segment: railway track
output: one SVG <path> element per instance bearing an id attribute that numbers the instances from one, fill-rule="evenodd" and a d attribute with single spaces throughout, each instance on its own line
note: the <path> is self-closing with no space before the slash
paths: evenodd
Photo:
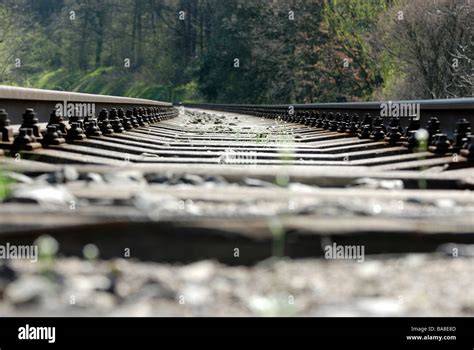
<path id="1" fill-rule="evenodd" d="M 136 257 L 164 261 L 190 261 L 205 258 L 214 258 L 230 264 L 249 264 L 273 255 L 300 257 L 323 255 L 326 244 L 364 245 L 366 254 L 431 251 L 452 243 L 473 243 L 474 137 L 469 126 L 473 125 L 474 99 L 445 101 L 409 101 L 419 108 L 419 117 L 381 117 L 381 103 L 367 103 L 263 106 L 259 105 L 194 105 L 178 106 L 146 100 L 3 87 L 0 91 L 1 164 L 4 191 L 0 212 L 0 240 L 29 242 L 46 233 L 58 239 L 63 254 L 80 254 L 84 245 L 94 241 L 104 258 L 121 256 L 128 247 Z M 58 103 L 65 113 L 62 117 L 57 113 Z M 93 105 L 93 112 L 87 115 L 88 104 Z"/>

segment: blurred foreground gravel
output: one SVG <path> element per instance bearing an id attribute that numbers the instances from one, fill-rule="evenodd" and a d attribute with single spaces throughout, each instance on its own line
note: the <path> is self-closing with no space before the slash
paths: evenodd
<path id="1" fill-rule="evenodd" d="M 474 316 L 474 257 L 452 257 L 441 254 L 410 254 L 401 256 L 385 256 L 367 257 L 365 262 L 317 259 L 299 260 L 271 259 L 250 267 L 230 267 L 211 261 L 203 261 L 181 266 L 121 259 L 110 261 L 93 261 L 76 258 L 59 258 L 49 265 L 44 262 L 14 261 L 7 265 L 0 265 L 0 316 L 7 316 Z"/>

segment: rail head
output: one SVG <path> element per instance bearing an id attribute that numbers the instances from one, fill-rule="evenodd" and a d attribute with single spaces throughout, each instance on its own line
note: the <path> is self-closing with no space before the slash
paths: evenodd
<path id="1" fill-rule="evenodd" d="M 474 110 L 474 97 L 469 97 L 465 98 L 442 99 L 424 100 L 404 100 L 364 102 L 352 102 L 330 103 L 297 104 L 263 104 L 259 105 L 255 104 L 214 104 L 210 103 L 204 104 L 185 104 L 185 106 L 193 107 L 194 106 L 210 107 L 219 108 L 219 107 L 230 108 L 234 107 L 237 108 L 262 109 L 287 109 L 291 107 L 295 109 L 329 109 L 368 110 L 378 110 L 385 105 L 401 105 L 412 104 L 419 105 L 421 110 Z"/>
<path id="2" fill-rule="evenodd" d="M 0 108 L 6 110 L 10 117 L 11 123 L 16 124 L 22 123 L 22 116 L 26 108 L 33 108 L 35 111 L 40 122 L 48 122 L 52 110 L 57 109 L 61 106 L 62 110 L 69 110 L 72 108 L 84 108 L 84 106 L 91 107 L 96 111 L 103 109 L 117 108 L 130 109 L 137 107 L 152 107 L 169 109 L 173 107 L 172 103 L 158 101 L 146 99 L 93 94 L 28 88 L 0 85 Z"/>
<path id="3" fill-rule="evenodd" d="M 145 99 L 104 95 L 99 95 L 86 93 L 82 93 L 61 91 L 41 89 L 10 86 L 0 85 L 0 100 L 17 100 L 40 101 L 48 101 L 61 102 L 65 101 L 70 102 L 99 103 L 108 104 L 128 104 L 169 107 L 173 105 L 170 103 Z"/>

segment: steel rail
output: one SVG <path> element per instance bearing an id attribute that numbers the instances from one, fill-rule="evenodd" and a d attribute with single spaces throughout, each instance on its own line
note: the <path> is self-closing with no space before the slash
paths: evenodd
<path id="1" fill-rule="evenodd" d="M 321 103 L 303 104 L 216 104 L 212 103 L 192 104 L 188 103 L 183 105 L 191 108 L 196 107 L 205 109 L 224 108 L 232 108 L 267 109 L 287 109 L 291 106 L 297 109 L 339 109 L 346 110 L 361 109 L 363 110 L 368 109 L 373 110 L 380 109 L 382 104 L 391 102 L 393 104 L 419 104 L 422 110 L 474 110 L 474 97 L 469 97 L 467 98 L 444 99 L 422 100 L 405 100 L 362 102 Z"/>
<path id="2" fill-rule="evenodd" d="M 419 117 L 421 125 L 426 125 L 431 118 L 435 117 L 439 119 L 440 127 L 449 137 L 453 136 L 456 123 L 461 119 L 465 119 L 472 125 L 474 125 L 474 98 L 468 98 L 428 100 L 414 100 L 363 102 L 326 103 L 304 104 L 277 104 L 273 105 L 239 104 L 184 104 L 185 107 L 199 109 L 212 110 L 226 112 L 232 112 L 273 118 L 277 116 L 282 116 L 290 121 L 308 125 L 311 125 L 310 120 L 315 118 L 315 113 L 339 113 L 344 114 L 357 115 L 361 118 L 366 114 L 376 117 L 381 116 L 384 120 L 394 116 L 392 112 L 385 116 L 382 112 L 382 107 L 386 106 L 386 112 L 397 105 L 402 108 L 406 108 L 410 104 L 414 109 L 419 107 Z M 400 125 L 404 127 L 408 125 L 409 115 L 400 115 Z"/>
<path id="3" fill-rule="evenodd" d="M 0 108 L 8 110 L 10 120 L 14 125 L 23 122 L 21 117 L 25 110 L 25 106 L 32 108 L 36 111 L 40 122 L 47 122 L 52 109 L 54 109 L 57 103 L 85 103 L 94 104 L 96 110 L 98 111 L 103 108 L 121 108 L 126 109 L 139 106 L 144 107 L 172 107 L 171 103 L 145 99 L 93 94 L 40 89 L 8 86 L 0 85 Z"/>

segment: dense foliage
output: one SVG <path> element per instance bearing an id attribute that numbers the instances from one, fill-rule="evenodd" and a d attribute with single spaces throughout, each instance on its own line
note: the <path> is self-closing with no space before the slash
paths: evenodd
<path id="1" fill-rule="evenodd" d="M 473 96 L 472 55 L 473 32 L 468 1 L 430 0 L 275 0 L 271 1 L 233 0 L 0 0 L 0 83 L 54 89 L 140 97 L 172 101 L 244 102 L 263 103 L 312 102 L 406 98 L 435 98 Z"/>

